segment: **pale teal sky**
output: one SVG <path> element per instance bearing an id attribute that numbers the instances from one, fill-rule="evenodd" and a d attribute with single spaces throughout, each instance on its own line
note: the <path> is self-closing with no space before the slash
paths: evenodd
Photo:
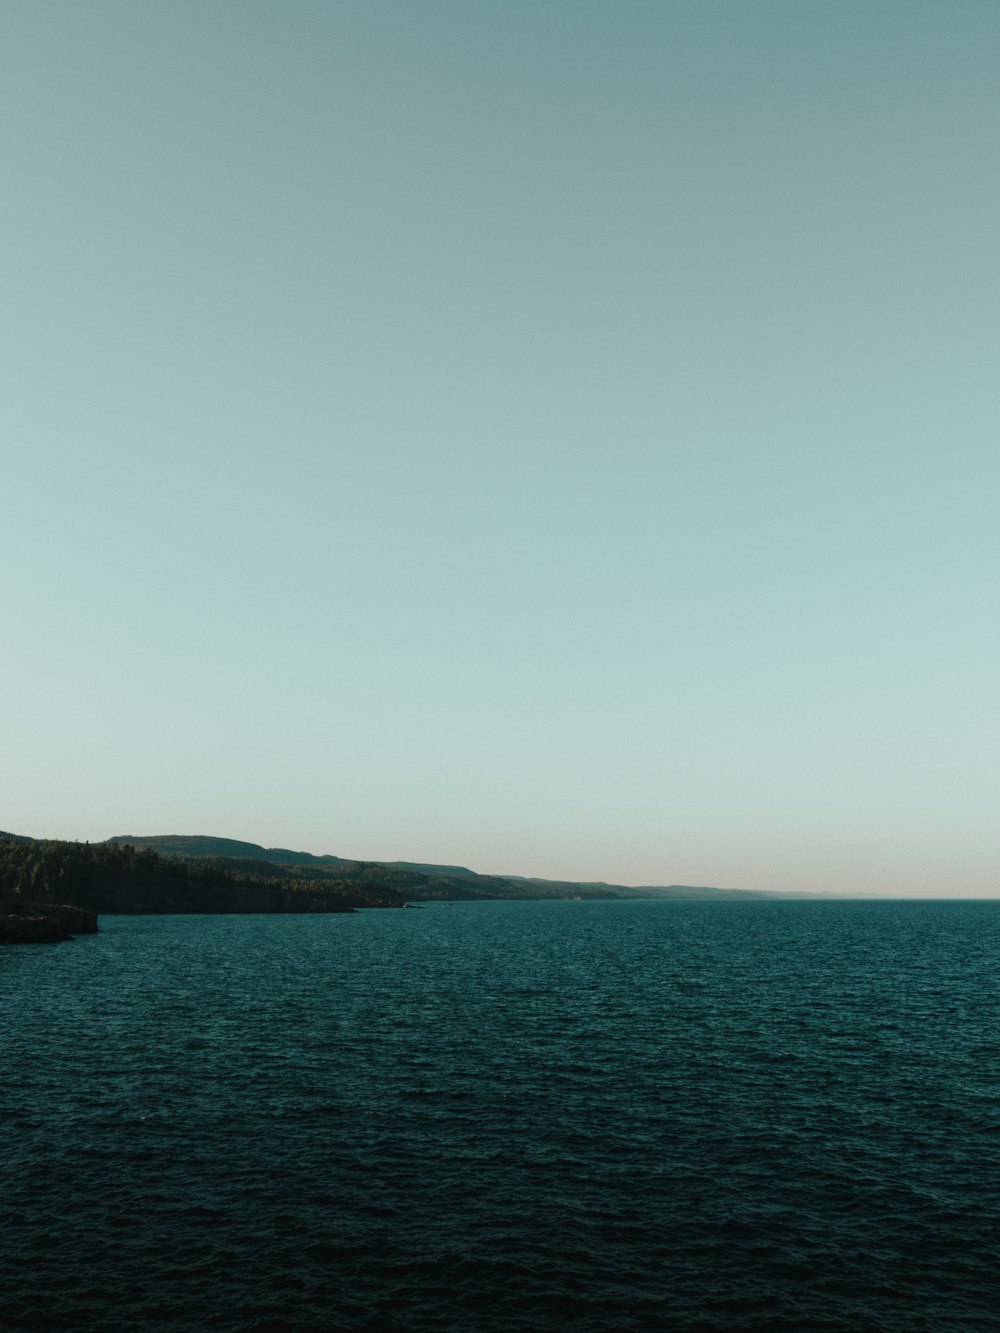
<path id="1" fill-rule="evenodd" d="M 961 894 L 999 893 L 1000 573 L 1000 6 L 993 0 L 818 0 L 334 2 L 5 0 L 0 11 L 0 138 L 3 193 L 0 548 L 6 632 L 0 642 L 0 829 L 93 841 L 118 833 L 202 832 L 349 856 L 462 862 L 482 871 L 755 888 Z"/>

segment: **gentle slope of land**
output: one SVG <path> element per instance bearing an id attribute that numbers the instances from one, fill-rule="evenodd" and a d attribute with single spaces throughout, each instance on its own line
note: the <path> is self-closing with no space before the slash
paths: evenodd
<path id="1" fill-rule="evenodd" d="M 97 844 L 35 839 L 0 832 L 0 942 L 62 938 L 96 928 L 97 913 L 227 913 L 342 912 L 368 907 L 400 907 L 418 901 L 556 897 L 595 898 L 756 896 L 741 891 L 679 886 L 630 886 L 479 874 L 465 867 L 408 862 L 360 862 L 332 855 L 322 856 L 218 837 L 178 835 L 146 836 L 125 835 Z"/>
<path id="2" fill-rule="evenodd" d="M 404 861 L 382 862 L 357 862 L 330 855 L 321 856 L 208 836 L 172 835 L 146 836 L 120 835 L 108 841 L 150 850 L 166 856 L 179 856 L 191 863 L 230 865 L 235 859 L 259 873 L 264 866 L 272 874 L 278 866 L 297 868 L 293 873 L 300 878 L 325 878 L 331 868 L 364 865 L 373 877 L 394 873 L 419 877 L 411 882 L 414 896 L 425 898 L 626 897 L 732 897 L 765 896 L 755 891 L 684 885 L 634 886 L 593 881 L 581 882 L 509 875 L 486 875 L 463 866 Z"/>

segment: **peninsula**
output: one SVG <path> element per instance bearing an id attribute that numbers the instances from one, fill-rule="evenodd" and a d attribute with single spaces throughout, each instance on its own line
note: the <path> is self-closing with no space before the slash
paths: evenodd
<path id="1" fill-rule="evenodd" d="M 420 902 L 447 900 L 568 898 L 761 897 L 748 891 L 679 886 L 630 886 L 485 875 L 460 866 L 404 862 L 359 861 L 332 855 L 321 856 L 217 837 L 180 835 L 144 836 L 122 835 L 97 844 L 38 839 L 0 832 L 0 942 L 56 941 L 96 930 L 98 914 L 326 913 L 355 911 L 360 908 L 400 908 Z"/>

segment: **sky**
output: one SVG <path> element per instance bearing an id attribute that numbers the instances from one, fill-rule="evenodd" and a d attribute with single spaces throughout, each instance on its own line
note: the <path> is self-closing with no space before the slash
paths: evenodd
<path id="1" fill-rule="evenodd" d="M 123 834 L 203 833 L 350 857 L 461 863 L 479 871 L 630 883 L 953 896 L 999 895 L 1000 477 L 1000 7 L 992 0 L 282 0 L 87 0 L 5 0 L 0 11 L 0 479 L 0 829 L 92 841 Z"/>

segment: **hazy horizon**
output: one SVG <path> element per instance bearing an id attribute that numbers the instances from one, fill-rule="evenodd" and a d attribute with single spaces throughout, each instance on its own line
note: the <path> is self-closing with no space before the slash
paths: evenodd
<path id="1" fill-rule="evenodd" d="M 1000 8 L 988 0 L 733 4 L 723 0 L 376 3 L 10 2 L 0 60 L 5 209 L 2 553 L 8 629 L 0 659 L 0 827 L 28 836 L 79 839 L 188 830 L 321 854 L 466 865 L 488 873 L 606 882 L 958 897 L 1000 894 L 997 538 L 1000 185 L 992 166 L 1000 130 Z"/>
<path id="2" fill-rule="evenodd" d="M 229 842 L 241 842 L 270 851 L 302 852 L 318 857 L 332 855 L 347 861 L 424 865 L 471 870 L 480 875 L 584 885 L 591 884 L 627 888 L 664 888 L 717 889 L 727 892 L 763 893 L 807 898 L 820 897 L 851 900 L 876 898 L 888 900 L 897 899 L 964 901 L 1000 898 L 999 894 L 965 891 L 923 891 L 858 889 L 849 885 L 822 889 L 792 888 L 774 889 L 762 884 L 694 882 L 662 879 L 641 882 L 609 879 L 585 875 L 574 876 L 552 873 L 543 875 L 524 870 L 513 871 L 490 865 L 468 865 L 432 858 L 424 859 L 402 856 L 383 856 L 373 852 L 365 855 L 356 855 L 342 849 L 293 847 L 277 842 L 246 837 L 234 838 L 225 833 L 187 832 L 173 830 L 168 833 L 161 830 L 157 833 L 143 832 L 115 833 L 102 838 L 73 837 L 67 841 L 95 843 L 163 838 L 177 836 L 188 838 L 215 838 Z M 62 834 L 35 834 L 25 835 L 42 840 L 62 840 Z M 24 836 L 22 831 L 8 829 L 2 831 Z"/>

